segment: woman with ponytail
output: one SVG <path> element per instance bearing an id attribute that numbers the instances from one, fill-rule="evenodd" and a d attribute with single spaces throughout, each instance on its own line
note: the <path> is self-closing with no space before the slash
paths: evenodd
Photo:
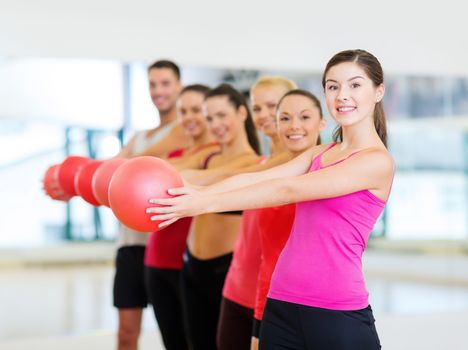
<path id="1" fill-rule="evenodd" d="M 223 284 L 231 261 L 233 248 L 238 234 L 242 216 L 242 211 L 228 211 L 223 213 L 202 215 L 194 217 L 188 237 L 181 275 L 183 304 L 189 342 L 192 350 L 216 350 L 216 332 L 221 302 Z M 204 163 L 204 169 L 212 169 L 228 166 L 235 168 L 245 167 L 257 163 L 259 156 L 259 144 L 251 116 L 245 100 L 242 94 L 229 85 L 223 84 L 208 92 L 205 101 L 206 121 L 211 132 L 220 147 L 220 151 L 206 158 Z"/>

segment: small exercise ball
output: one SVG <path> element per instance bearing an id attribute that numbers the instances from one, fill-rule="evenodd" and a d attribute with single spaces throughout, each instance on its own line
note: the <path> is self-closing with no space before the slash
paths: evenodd
<path id="1" fill-rule="evenodd" d="M 95 196 L 93 192 L 92 186 L 92 182 L 93 176 L 96 171 L 103 161 L 97 160 L 92 160 L 86 164 L 81 167 L 78 171 L 75 177 L 75 190 L 79 196 L 80 196 L 87 202 L 95 206 L 99 206 L 100 203 Z"/>
<path id="2" fill-rule="evenodd" d="M 158 230 L 159 221 L 151 221 L 150 218 L 153 214 L 146 213 L 146 208 L 150 207 L 149 199 L 154 198 L 166 198 L 171 197 L 167 192 L 168 189 L 173 188 L 182 187 L 183 183 L 182 179 L 178 172 L 167 162 L 161 159 L 154 157 L 145 156 L 131 159 L 117 169 L 111 180 L 109 188 L 109 200 L 111 209 L 120 222 L 126 226 L 137 231 L 144 232 L 153 232 Z"/>
<path id="3" fill-rule="evenodd" d="M 58 173 L 60 164 L 56 164 L 49 167 L 46 171 L 44 175 L 43 182 L 43 188 L 46 194 L 47 195 L 54 200 L 67 201 L 72 197 L 67 195 L 64 191 L 59 184 L 58 179 Z"/>
<path id="4" fill-rule="evenodd" d="M 128 160 L 124 158 L 113 158 L 103 162 L 97 169 L 93 176 L 92 181 L 92 185 L 93 193 L 95 197 L 100 204 L 105 206 L 110 207 L 108 196 L 109 185 L 112 177 L 117 168 Z"/>
<path id="5" fill-rule="evenodd" d="M 60 185 L 63 189 L 65 193 L 71 196 L 77 195 L 75 188 L 75 177 L 78 171 L 82 166 L 91 161 L 91 159 L 85 157 L 79 156 L 69 156 L 61 163 L 59 168 L 58 175 L 58 180 Z"/>

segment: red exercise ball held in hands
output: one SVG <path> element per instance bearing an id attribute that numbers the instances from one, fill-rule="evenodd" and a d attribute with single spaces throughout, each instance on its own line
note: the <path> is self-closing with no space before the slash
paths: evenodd
<path id="1" fill-rule="evenodd" d="M 117 168 L 128 160 L 125 158 L 113 158 L 103 162 L 97 169 L 93 176 L 92 181 L 92 187 L 93 193 L 98 202 L 103 205 L 110 207 L 108 196 L 109 186 L 111 179 Z"/>
<path id="2" fill-rule="evenodd" d="M 178 172 L 167 162 L 158 158 L 145 156 L 131 159 L 117 169 L 111 180 L 109 188 L 109 201 L 112 210 L 121 223 L 132 229 L 143 232 L 153 232 L 158 230 L 159 221 L 151 221 L 152 214 L 146 213 L 146 209 L 149 204 L 149 199 L 154 198 L 166 198 L 171 197 L 167 192 L 168 189 L 173 188 L 182 187 L 183 183 L 182 179 Z"/>

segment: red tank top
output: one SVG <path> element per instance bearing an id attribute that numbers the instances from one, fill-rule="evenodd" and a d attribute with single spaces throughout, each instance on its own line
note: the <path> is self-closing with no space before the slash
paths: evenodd
<path id="1" fill-rule="evenodd" d="M 145 252 L 145 265 L 152 267 L 166 269 L 181 269 L 183 262 L 182 257 L 186 245 L 186 241 L 192 218 L 183 218 L 170 225 L 164 229 L 153 233 L 150 235 Z"/>
<path id="2" fill-rule="evenodd" d="M 232 261 L 226 277 L 222 296 L 238 304 L 251 309 L 255 308 L 255 293 L 257 286 L 258 273 L 260 265 L 260 244 L 259 227 L 261 226 L 258 220 L 259 209 L 254 210 L 244 210 L 239 235 L 234 248 Z M 260 164 L 266 161 L 266 157 L 260 157 L 258 163 Z"/>
<path id="3" fill-rule="evenodd" d="M 261 259 L 258 277 L 254 315 L 255 319 L 261 320 L 262 318 L 270 285 L 271 277 L 275 268 L 278 259 L 290 235 L 295 213 L 295 204 L 261 209 L 258 210 L 258 223 L 260 239 Z"/>
<path id="4" fill-rule="evenodd" d="M 234 248 L 232 261 L 224 283 L 223 294 L 224 297 L 238 304 L 248 308 L 253 309 L 255 305 L 255 292 L 257 284 L 258 273 L 260 262 L 260 240 L 259 236 L 258 210 L 244 210 L 239 235 Z"/>

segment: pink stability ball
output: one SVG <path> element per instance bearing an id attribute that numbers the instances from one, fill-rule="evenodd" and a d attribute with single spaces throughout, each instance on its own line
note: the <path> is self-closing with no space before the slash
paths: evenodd
<path id="1" fill-rule="evenodd" d="M 144 156 L 131 159 L 117 169 L 112 177 L 109 188 L 109 198 L 110 206 L 115 215 L 122 224 L 132 229 L 143 232 L 153 232 L 158 230 L 159 221 L 151 221 L 150 217 L 155 214 L 148 214 L 144 211 L 151 205 L 148 201 L 152 198 L 166 198 L 171 197 L 167 192 L 168 189 L 173 188 L 182 187 L 183 183 L 182 179 L 178 172 L 170 164 L 163 160 L 155 157 Z"/>

